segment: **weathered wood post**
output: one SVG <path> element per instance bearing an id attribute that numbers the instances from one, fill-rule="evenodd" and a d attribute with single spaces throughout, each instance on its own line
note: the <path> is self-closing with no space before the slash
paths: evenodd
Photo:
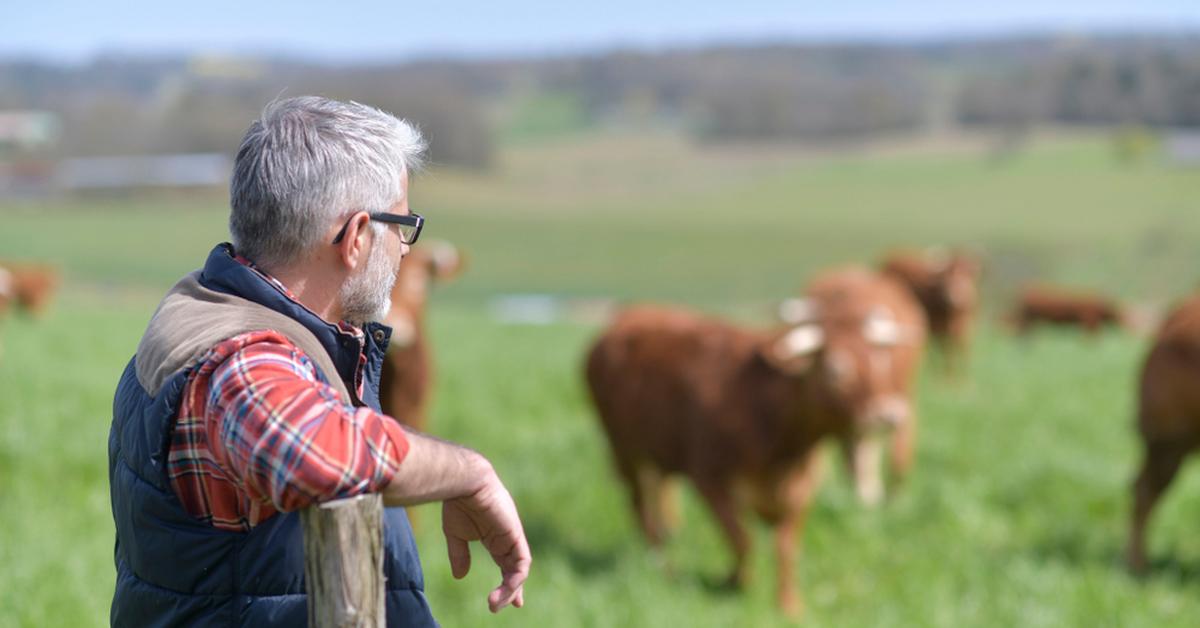
<path id="1" fill-rule="evenodd" d="M 386 622 L 384 578 L 383 572 L 382 497 L 376 493 L 328 502 L 301 511 L 304 538 L 305 564 L 308 598 L 308 625 L 312 628 L 382 628 Z"/>

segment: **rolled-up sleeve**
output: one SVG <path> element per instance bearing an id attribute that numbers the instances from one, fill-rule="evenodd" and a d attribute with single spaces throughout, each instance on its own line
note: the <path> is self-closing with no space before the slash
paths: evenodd
<path id="1" fill-rule="evenodd" d="M 325 501 L 380 491 L 392 480 L 409 448 L 405 432 L 395 420 L 374 410 L 343 404 L 336 390 L 318 379 L 310 358 L 292 344 L 280 340 L 258 342 L 240 348 L 214 370 L 209 381 L 205 427 L 214 459 L 236 484 L 256 501 L 269 502 L 280 511 L 292 511 Z"/>

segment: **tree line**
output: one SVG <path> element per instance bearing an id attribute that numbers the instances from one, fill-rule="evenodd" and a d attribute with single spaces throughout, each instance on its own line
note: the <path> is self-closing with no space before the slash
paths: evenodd
<path id="1" fill-rule="evenodd" d="M 513 128 L 509 121 L 548 115 L 543 97 L 549 93 L 576 110 L 566 118 L 581 126 L 671 126 L 707 142 L 845 141 L 886 133 L 917 132 L 941 124 L 1011 128 L 1045 123 L 1163 127 L 1200 125 L 1200 35 L 1161 34 L 1090 37 L 1023 37 L 902 44 L 771 44 L 700 47 L 662 51 L 616 50 L 598 54 L 536 58 L 429 60 L 339 66 L 286 58 L 251 58 L 102 56 L 82 65 L 62 66 L 35 60 L 0 60 L 0 109 L 39 109 L 57 112 L 63 124 L 57 152 L 72 156 L 178 152 L 232 152 L 246 126 L 272 97 L 314 93 L 366 102 L 415 121 L 428 133 L 433 162 L 481 169 L 492 164 L 498 139 Z"/>

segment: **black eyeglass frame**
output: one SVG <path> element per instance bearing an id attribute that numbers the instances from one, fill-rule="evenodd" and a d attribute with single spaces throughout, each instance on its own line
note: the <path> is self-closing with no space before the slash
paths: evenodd
<path id="1" fill-rule="evenodd" d="M 384 212 L 371 212 L 368 214 L 370 219 L 382 222 L 407 226 L 415 227 L 411 240 L 405 240 L 403 229 L 401 232 L 401 238 L 405 245 L 412 245 L 416 243 L 422 230 L 424 222 L 424 218 L 419 214 L 413 213 L 406 215 Z M 331 243 L 332 244 L 338 244 L 343 238 L 353 217 L 352 215 L 339 231 Z"/>

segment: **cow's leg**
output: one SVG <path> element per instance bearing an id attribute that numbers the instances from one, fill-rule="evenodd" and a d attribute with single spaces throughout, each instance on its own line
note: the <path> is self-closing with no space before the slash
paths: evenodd
<path id="1" fill-rule="evenodd" d="M 934 336 L 939 347 L 939 352 L 942 357 L 942 367 L 943 376 L 947 379 L 953 380 L 957 374 L 958 366 L 957 345 L 950 331 L 944 331 Z"/>
<path id="2" fill-rule="evenodd" d="M 706 502 L 727 538 L 733 552 L 734 564 L 725 584 L 736 589 L 743 587 L 748 581 L 747 561 L 750 548 L 750 540 L 738 516 L 737 503 L 731 487 L 726 481 L 710 479 L 696 479 L 696 486 L 699 493 Z"/>
<path id="3" fill-rule="evenodd" d="M 1024 311 L 1018 311 L 1013 314 L 1014 329 L 1017 335 L 1021 337 L 1027 337 L 1030 331 L 1034 321 L 1033 316 L 1028 314 Z"/>
<path id="4" fill-rule="evenodd" d="M 940 330 L 931 334 L 931 338 L 933 343 L 936 347 L 935 355 L 940 363 L 939 365 L 942 376 L 947 379 L 954 379 L 956 368 L 955 344 L 952 339 L 947 335 L 951 332 L 944 330 Z"/>
<path id="5" fill-rule="evenodd" d="M 661 471 L 648 464 L 640 464 L 637 469 L 636 474 L 635 507 L 638 512 L 640 525 L 649 544 L 654 548 L 661 548 L 666 538 L 664 518 L 662 506 L 665 479 Z"/>
<path id="6" fill-rule="evenodd" d="M 674 569 L 665 552 L 664 547 L 668 531 L 664 520 L 663 507 L 663 496 L 668 483 L 661 470 L 643 462 L 632 471 L 629 482 L 639 526 L 649 546 L 651 560 L 669 576 L 673 576 Z"/>
<path id="7" fill-rule="evenodd" d="M 842 438 L 842 446 L 848 471 L 854 484 L 856 493 L 861 503 L 868 506 L 879 505 L 884 495 L 881 468 L 881 448 L 878 436 L 859 436 L 847 435 Z"/>
<path id="8" fill-rule="evenodd" d="M 681 519 L 678 490 L 678 482 L 670 478 L 664 477 L 659 484 L 659 508 L 661 529 L 664 536 L 670 538 L 679 527 Z"/>
<path id="9" fill-rule="evenodd" d="M 957 319 L 949 329 L 947 338 L 945 343 L 949 374 L 954 380 L 961 382 L 967 378 L 970 355 L 970 349 L 969 345 L 970 333 L 969 321 L 965 319 Z"/>
<path id="10" fill-rule="evenodd" d="M 639 528 L 648 544 L 653 548 L 657 549 L 662 543 L 662 538 L 657 532 L 651 506 L 647 490 L 652 485 L 656 470 L 652 469 L 644 462 L 619 457 L 616 461 L 619 474 L 628 487 L 635 518 Z"/>
<path id="11" fill-rule="evenodd" d="M 780 608 L 787 616 L 798 617 L 803 613 L 803 597 L 795 579 L 796 551 L 796 540 L 803 532 L 811 502 L 819 482 L 819 466 L 818 457 L 815 451 L 809 453 L 802 467 L 786 481 L 783 494 L 783 516 L 776 522 L 774 530 L 777 571 L 777 600 Z"/>
<path id="12" fill-rule="evenodd" d="M 1188 451 L 1188 447 L 1175 443 L 1147 443 L 1145 447 L 1143 465 L 1133 485 L 1133 505 L 1131 526 L 1127 552 L 1128 567 L 1135 573 L 1143 573 L 1147 566 L 1145 543 L 1146 528 L 1151 512 L 1157 501 L 1173 479 Z"/>
<path id="13" fill-rule="evenodd" d="M 789 513 L 774 525 L 774 540 L 777 568 L 777 601 L 780 609 L 788 616 L 798 616 L 802 610 L 802 599 L 795 582 L 796 538 L 797 530 L 801 527 L 805 512 Z"/>
<path id="14" fill-rule="evenodd" d="M 896 425 L 891 436 L 891 449 L 889 461 L 890 472 L 889 483 L 889 489 L 893 491 L 903 485 L 909 476 L 914 462 L 917 427 L 917 418 L 915 414 L 910 414 Z"/>

